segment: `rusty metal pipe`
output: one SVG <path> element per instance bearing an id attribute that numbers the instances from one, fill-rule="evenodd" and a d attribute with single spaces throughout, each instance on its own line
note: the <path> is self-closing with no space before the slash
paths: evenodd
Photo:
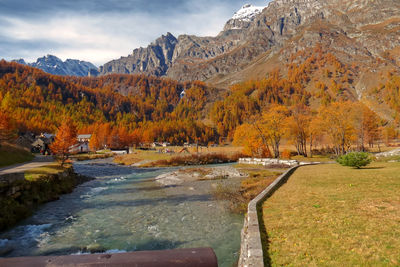
<path id="1" fill-rule="evenodd" d="M 58 256 L 21 257 L 13 258 L 0 258 L 0 267 L 49 267 L 68 266 L 91 267 L 160 267 L 158 266 L 165 267 L 217 267 L 218 265 L 216 256 L 212 248 L 196 248 L 192 249 L 184 249 L 153 251 L 142 251 L 125 253 L 105 254 L 76 255 Z"/>

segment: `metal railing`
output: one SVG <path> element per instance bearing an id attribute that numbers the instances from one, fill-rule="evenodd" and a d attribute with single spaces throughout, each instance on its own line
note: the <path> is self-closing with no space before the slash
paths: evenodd
<path id="1" fill-rule="evenodd" d="M 49 267 L 68 266 L 91 267 L 98 267 L 102 266 L 113 267 L 129 267 L 133 266 L 144 267 L 187 267 L 217 267 L 218 265 L 216 256 L 212 248 L 195 248 L 193 249 L 184 249 L 153 251 L 142 251 L 125 253 L 107 254 L 70 255 L 66 256 L 50 256 L 28 257 L 6 258 L 0 258 L 0 267 L 40 267 L 44 266 Z"/>

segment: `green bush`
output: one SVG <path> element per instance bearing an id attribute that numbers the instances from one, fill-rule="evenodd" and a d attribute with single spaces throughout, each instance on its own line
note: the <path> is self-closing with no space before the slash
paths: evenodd
<path id="1" fill-rule="evenodd" d="M 352 152 L 337 158 L 337 162 L 344 166 L 354 167 L 358 169 L 371 163 L 372 160 L 369 154 L 364 152 Z"/>

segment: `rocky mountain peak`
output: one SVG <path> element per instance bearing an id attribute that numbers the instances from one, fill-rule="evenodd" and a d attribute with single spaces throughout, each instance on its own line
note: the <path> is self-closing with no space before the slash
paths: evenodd
<path id="1" fill-rule="evenodd" d="M 12 62 L 15 62 L 20 64 L 27 65 L 27 64 L 24 59 L 20 58 L 22 59 L 12 60 Z"/>
<path id="2" fill-rule="evenodd" d="M 47 55 L 37 59 L 36 62 L 31 63 L 27 63 L 22 59 L 16 60 L 12 60 L 15 62 L 33 67 L 38 68 L 48 73 L 56 75 L 77 76 L 88 76 L 90 72 L 92 76 L 98 74 L 98 71 L 96 66 L 89 62 L 72 59 L 68 59 L 64 62 L 59 58 L 53 55 Z"/>
<path id="3" fill-rule="evenodd" d="M 163 45 L 165 44 L 172 45 L 176 44 L 177 40 L 176 37 L 169 32 L 165 35 L 163 35 L 157 39 L 151 44 L 154 45 Z"/>
<path id="4" fill-rule="evenodd" d="M 61 66 L 63 62 L 62 60 L 55 56 L 51 55 L 47 55 L 37 59 L 36 63 L 35 63 L 37 68 L 39 66 L 47 68 L 51 67 L 56 68 Z"/>
<path id="5" fill-rule="evenodd" d="M 254 6 L 250 4 L 245 4 L 245 5 L 241 7 L 238 11 L 234 13 L 233 17 L 225 24 L 224 31 L 235 30 L 244 29 L 242 28 L 247 28 L 255 18 L 255 17 L 261 13 L 266 6 Z"/>
<path id="6" fill-rule="evenodd" d="M 233 20 L 237 20 L 252 21 L 256 15 L 260 14 L 265 7 L 266 6 L 254 6 L 250 4 L 245 4 L 241 9 L 236 12 L 235 13 L 232 18 Z"/>
<path id="7" fill-rule="evenodd" d="M 105 64 L 102 70 L 102 74 L 113 73 L 143 73 L 169 77 L 179 80 L 201 80 L 216 84 L 228 85 L 248 79 L 263 77 L 271 70 L 271 66 L 283 67 L 296 52 L 314 47 L 318 44 L 347 64 L 358 62 L 367 69 L 385 56 L 391 58 L 391 62 L 400 62 L 398 40 L 400 25 L 400 1 L 394 0 L 274 0 L 264 7 L 257 7 L 247 4 L 240 8 L 227 23 L 219 35 L 215 37 L 201 37 L 186 35 L 182 35 L 176 38 L 172 34 L 168 34 L 159 38 L 146 48 L 135 49 L 131 55 Z"/>

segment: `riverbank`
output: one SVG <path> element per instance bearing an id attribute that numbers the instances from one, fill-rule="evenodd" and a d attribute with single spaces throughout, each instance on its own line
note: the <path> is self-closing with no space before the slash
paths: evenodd
<path id="1" fill-rule="evenodd" d="M 151 167 L 166 167 L 189 166 L 215 164 L 216 164 L 237 162 L 241 155 L 242 154 L 236 153 L 209 153 L 187 154 L 171 156 L 165 156 L 165 154 L 160 154 L 158 158 L 157 152 L 153 152 L 152 155 L 147 151 L 146 157 L 142 157 L 142 154 L 133 154 L 115 157 L 114 162 L 118 164 L 124 165 L 128 165 L 136 167 L 142 167 L 146 168 Z"/>
<path id="2" fill-rule="evenodd" d="M 78 154 L 70 156 L 70 159 L 77 161 L 82 161 L 100 159 L 104 159 L 114 157 L 115 154 L 111 152 L 106 152 L 108 153 L 88 153 Z"/>
<path id="3" fill-rule="evenodd" d="M 70 166 L 63 168 L 53 165 L 30 170 L 26 172 L 5 174 L 0 176 L 0 231 L 4 230 L 16 224 L 21 220 L 31 215 L 34 209 L 43 203 L 58 199 L 60 195 L 72 192 L 76 186 L 91 179 L 75 173 L 73 167 Z"/>
<path id="4" fill-rule="evenodd" d="M 178 186 L 185 183 L 200 181 L 214 181 L 213 188 L 211 193 L 215 199 L 225 201 L 230 211 L 234 213 L 243 214 L 246 212 L 248 203 L 271 183 L 288 168 L 272 168 L 268 166 L 250 165 L 235 164 L 226 166 L 189 167 L 180 169 L 175 171 L 162 174 L 156 177 L 154 181 L 163 186 Z M 229 181 L 237 178 L 238 182 L 234 186 Z"/>

